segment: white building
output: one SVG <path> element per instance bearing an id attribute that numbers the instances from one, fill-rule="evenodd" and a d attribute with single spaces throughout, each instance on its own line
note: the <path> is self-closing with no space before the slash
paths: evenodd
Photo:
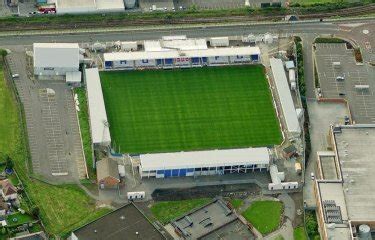
<path id="1" fill-rule="evenodd" d="M 100 80 L 99 72 L 97 68 L 91 68 L 85 70 L 85 77 L 87 89 L 87 95 L 89 111 L 90 127 L 92 142 L 94 145 L 103 145 L 107 146 L 110 145 L 111 141 L 109 126 L 107 118 L 103 95 Z"/>
<path id="2" fill-rule="evenodd" d="M 104 53 L 103 56 L 105 64 L 105 69 L 126 69 L 130 70 L 138 68 L 167 68 L 180 67 L 209 66 L 213 66 L 231 64 L 256 63 L 260 62 L 260 49 L 257 47 L 227 47 L 219 48 L 199 49 L 181 50 L 160 48 L 158 44 L 153 43 L 160 43 L 156 41 L 154 42 L 149 42 L 147 48 L 150 51 L 123 52 Z"/>
<path id="3" fill-rule="evenodd" d="M 215 175 L 220 175 L 232 173 L 243 173 L 257 171 L 267 171 L 270 161 L 269 150 L 265 147 L 260 148 L 247 148 L 239 149 L 217 150 L 198 151 L 184 152 L 166 153 L 146 154 L 140 155 L 140 165 L 139 170 L 142 178 L 147 178 L 151 177 L 162 178 L 188 176 Z"/>
<path id="4" fill-rule="evenodd" d="M 301 130 L 297 114 L 291 94 L 283 63 L 281 59 L 271 58 L 270 61 L 272 71 L 277 90 L 281 105 L 284 119 L 285 119 L 287 130 L 292 136 L 300 136 Z"/>
<path id="5" fill-rule="evenodd" d="M 79 47 L 78 43 L 33 43 L 33 52 L 34 74 L 40 76 L 65 76 L 67 72 L 75 72 L 79 71 L 79 66 L 80 58 Z"/>
<path id="6" fill-rule="evenodd" d="M 85 13 L 106 12 L 111 12 L 124 11 L 125 9 L 124 0 L 54 0 L 56 8 L 56 14 L 72 14 Z"/>

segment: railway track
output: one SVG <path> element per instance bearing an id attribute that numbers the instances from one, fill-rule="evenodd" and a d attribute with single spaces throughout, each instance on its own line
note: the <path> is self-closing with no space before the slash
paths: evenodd
<path id="1" fill-rule="evenodd" d="M 207 17 L 191 17 L 175 18 L 171 17 L 170 19 L 166 18 L 164 19 L 160 18 L 148 19 L 109 19 L 98 21 L 89 21 L 89 20 L 59 23 L 27 22 L 16 22 L 11 24 L 0 21 L 0 31 L 9 31 L 32 30 L 52 30 L 82 28 L 110 27 L 129 26 L 159 25 L 166 24 L 198 24 L 223 23 L 249 21 L 278 21 L 286 16 L 284 15 L 250 15 L 252 14 L 244 16 Z M 299 18 L 304 20 L 311 19 L 321 19 L 338 16 L 345 17 L 356 16 L 375 13 L 375 4 L 370 4 L 368 5 L 336 10 L 334 12 L 318 13 L 298 14 Z"/>

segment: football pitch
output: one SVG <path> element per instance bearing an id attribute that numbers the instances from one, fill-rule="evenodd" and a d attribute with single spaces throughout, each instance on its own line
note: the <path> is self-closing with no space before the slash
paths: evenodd
<path id="1" fill-rule="evenodd" d="M 264 68 L 259 65 L 248 66 L 211 67 L 169 70 L 156 70 L 101 72 L 100 74 L 106 108 L 112 140 L 112 144 L 116 151 L 131 153 L 144 153 L 167 152 L 267 146 L 279 144 L 282 139 L 279 124 L 273 105 L 268 83 L 264 74 Z"/>

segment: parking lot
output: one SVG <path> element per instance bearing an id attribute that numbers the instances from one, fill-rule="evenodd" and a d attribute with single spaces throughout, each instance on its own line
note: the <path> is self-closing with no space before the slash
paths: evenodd
<path id="1" fill-rule="evenodd" d="M 375 86 L 373 82 L 369 81 L 373 76 L 366 65 L 357 65 L 354 58 L 353 50 L 347 49 L 345 44 L 320 43 L 316 45 L 315 55 L 317 65 L 317 69 L 322 95 L 323 98 L 343 98 L 348 100 L 354 122 L 359 123 L 375 123 L 375 96 L 373 90 Z M 337 79 L 337 77 L 343 77 L 343 80 Z M 368 84 L 368 88 L 364 87 Z"/>
<path id="2" fill-rule="evenodd" d="M 25 114 L 31 159 L 33 173 L 44 178 L 46 180 L 55 183 L 68 182 L 72 182 L 85 177 L 86 171 L 82 148 L 81 140 L 78 128 L 78 121 L 75 112 L 75 107 L 72 94 L 70 88 L 62 81 L 40 81 L 30 78 L 31 74 L 26 68 L 27 64 L 26 57 L 22 48 L 8 55 L 7 59 L 12 73 L 19 73 L 19 78 L 14 80 L 18 92 L 24 109 Z"/>

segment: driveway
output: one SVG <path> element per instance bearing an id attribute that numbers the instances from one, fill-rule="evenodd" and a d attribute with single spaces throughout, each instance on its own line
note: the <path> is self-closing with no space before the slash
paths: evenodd
<path id="1" fill-rule="evenodd" d="M 315 207 L 316 204 L 315 201 L 313 189 L 313 182 L 310 175 L 311 172 L 315 172 L 316 165 L 317 151 L 323 150 L 327 150 L 327 140 L 330 124 L 341 123 L 341 125 L 344 121 L 344 116 L 348 115 L 346 106 L 344 104 L 332 103 L 319 103 L 313 100 L 310 100 L 306 103 L 308 104 L 308 110 L 310 118 L 310 131 L 312 150 L 311 148 L 311 153 L 308 159 L 305 177 L 304 195 L 304 199 L 308 207 Z"/>

